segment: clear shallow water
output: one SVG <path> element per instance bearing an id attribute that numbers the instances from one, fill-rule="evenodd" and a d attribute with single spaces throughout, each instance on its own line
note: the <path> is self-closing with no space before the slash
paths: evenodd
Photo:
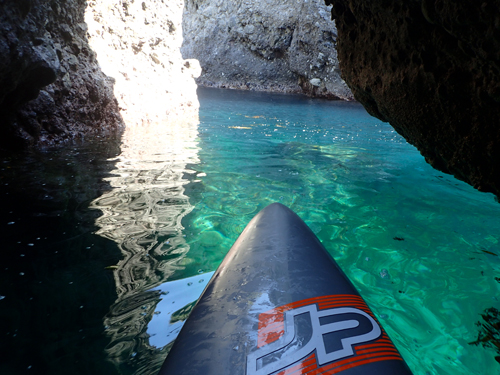
<path id="1" fill-rule="evenodd" d="M 494 374 L 500 371 L 493 349 L 468 344 L 478 339 L 480 314 L 489 307 L 500 308 L 499 294 L 500 260 L 500 205 L 488 194 L 481 194 L 470 187 L 429 167 L 418 153 L 388 126 L 367 115 L 359 104 L 321 101 L 294 96 L 202 89 L 200 93 L 200 124 L 129 130 L 118 143 L 105 140 L 48 154 L 36 154 L 26 158 L 4 160 L 0 195 L 7 197 L 2 236 L 6 247 L 5 267 L 0 275 L 0 331 L 3 353 L 17 353 L 0 359 L 0 373 L 67 373 L 69 367 L 75 373 L 155 374 L 196 298 L 243 228 L 258 211 L 276 200 L 292 208 L 306 221 L 349 276 L 376 313 L 415 374 Z"/>

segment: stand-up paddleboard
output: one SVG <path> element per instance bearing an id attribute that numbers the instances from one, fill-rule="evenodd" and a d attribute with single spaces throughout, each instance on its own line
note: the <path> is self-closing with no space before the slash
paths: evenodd
<path id="1" fill-rule="evenodd" d="M 300 375 L 338 374 L 347 375 L 404 375 L 412 373 L 362 298 L 307 225 L 287 207 L 274 202 L 254 217 L 239 237 L 210 281 L 176 340 L 161 370 L 159 375 Z"/>

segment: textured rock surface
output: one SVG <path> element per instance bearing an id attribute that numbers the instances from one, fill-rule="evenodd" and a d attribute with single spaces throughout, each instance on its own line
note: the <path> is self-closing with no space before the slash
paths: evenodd
<path id="1" fill-rule="evenodd" d="M 104 0 L 51 0 L 0 0 L 0 102 L 0 150 L 14 150 L 32 146 L 52 144 L 93 135 L 105 136 L 123 130 L 124 122 L 128 125 L 167 121 L 197 117 L 198 104 L 193 76 L 200 74 L 197 61 L 183 61 L 179 50 L 182 42 L 181 20 L 184 0 L 152 0 L 145 2 L 126 0 L 111 2 Z"/>
<path id="2" fill-rule="evenodd" d="M 336 30 L 328 9 L 322 0 L 268 0 L 264 1 L 246 0 L 186 0 L 183 21 L 184 34 L 185 38 L 182 51 L 184 57 L 198 59 L 203 69 L 197 83 L 204 86 L 301 93 L 303 92 L 313 96 L 347 99 L 352 99 L 352 95 L 340 76 L 335 48 Z"/>
<path id="3" fill-rule="evenodd" d="M 338 29 L 338 52 L 342 74 L 357 100 L 361 102 L 370 113 L 391 125 L 421 152 L 432 166 L 469 183 L 479 190 L 492 192 L 500 197 L 500 1 L 488 1 L 414 0 L 408 1 L 386 0 L 363 1 L 359 0 L 326 0 L 326 4 L 333 4 L 332 12 Z"/>
<path id="4" fill-rule="evenodd" d="M 86 38 L 86 27 L 84 20 L 85 0 L 55 0 L 50 2 L 39 0 L 0 0 L 0 85 L 0 149 L 6 150 L 23 148 L 38 144 L 51 144 L 92 134 L 104 135 L 121 130 L 122 125 L 112 88 L 112 81 L 100 71 L 95 54 L 89 47 Z"/>
<path id="5" fill-rule="evenodd" d="M 86 17 L 90 44 L 97 53 L 100 65 L 105 73 L 115 79 L 115 94 L 120 106 L 122 116 L 128 126 L 157 122 L 197 119 L 199 105 L 196 94 L 196 85 L 193 77 L 198 76 L 200 72 L 199 63 L 194 60 L 183 60 L 180 51 L 182 40 L 182 14 L 185 0 L 150 0 L 145 2 L 130 0 L 111 2 L 104 0 L 93 0 L 88 2 Z"/>

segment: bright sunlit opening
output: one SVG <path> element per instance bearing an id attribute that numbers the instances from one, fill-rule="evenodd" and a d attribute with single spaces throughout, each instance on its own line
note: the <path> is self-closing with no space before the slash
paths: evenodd
<path id="1" fill-rule="evenodd" d="M 158 2 L 130 2 L 126 3 L 89 1 L 84 20 L 88 26 L 89 43 L 97 55 L 97 59 L 104 73 L 115 80 L 114 92 L 120 107 L 120 111 L 127 127 L 155 122 L 165 124 L 170 121 L 197 121 L 199 105 L 196 95 L 196 84 L 194 80 L 202 71 L 197 60 L 184 60 L 181 55 L 180 48 L 182 44 L 182 16 L 184 0 L 170 1 L 166 4 Z"/>

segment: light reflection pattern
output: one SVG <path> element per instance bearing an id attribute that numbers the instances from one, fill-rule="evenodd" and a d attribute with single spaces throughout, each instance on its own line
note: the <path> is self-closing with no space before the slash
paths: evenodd
<path id="1" fill-rule="evenodd" d="M 185 256 L 189 249 L 181 220 L 194 209 L 184 191 L 185 185 L 196 177 L 186 165 L 198 162 L 197 122 L 177 123 L 152 123 L 127 128 L 123 137 L 121 154 L 115 159 L 116 169 L 105 179 L 113 189 L 92 202 L 90 207 L 102 211 L 102 216 L 96 219 L 96 224 L 99 228 L 96 234 L 116 242 L 124 257 L 111 268 L 114 275 L 118 298 L 103 321 L 111 342 L 107 350 L 110 358 L 118 367 L 133 366 L 135 374 L 146 373 L 161 365 L 164 355 L 151 356 L 151 352 L 160 349 L 150 345 L 146 331 L 148 323 L 153 317 L 156 306 L 162 298 L 162 290 L 153 288 L 165 281 L 177 270 L 182 270 Z M 196 300 L 199 294 L 194 292 L 192 300 Z M 148 356 L 150 361 L 140 361 Z"/>

